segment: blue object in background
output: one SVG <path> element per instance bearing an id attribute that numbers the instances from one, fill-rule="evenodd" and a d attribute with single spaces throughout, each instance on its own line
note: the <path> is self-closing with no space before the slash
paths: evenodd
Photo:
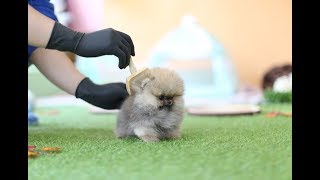
<path id="1" fill-rule="evenodd" d="M 28 126 L 32 126 L 37 125 L 39 124 L 38 119 L 39 119 L 37 115 L 36 115 L 32 112 L 34 108 L 34 96 L 30 90 L 28 90 Z"/>
<path id="2" fill-rule="evenodd" d="M 201 100 L 226 100 L 232 97 L 235 93 L 237 86 L 237 78 L 231 61 L 222 45 L 208 32 L 201 27 L 193 16 L 184 16 L 180 26 L 174 30 L 170 32 L 158 43 L 147 62 L 147 67 L 163 67 L 172 69 L 178 73 L 183 78 L 185 85 L 185 99 L 187 102 L 196 99 Z"/>
<path id="3" fill-rule="evenodd" d="M 34 126 L 39 124 L 38 117 L 32 112 L 28 112 L 28 126 Z"/>

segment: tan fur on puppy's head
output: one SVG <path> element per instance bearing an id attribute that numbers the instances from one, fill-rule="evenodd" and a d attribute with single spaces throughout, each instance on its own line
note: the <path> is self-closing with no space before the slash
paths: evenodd
<path id="1" fill-rule="evenodd" d="M 142 92 L 146 88 L 151 91 L 153 95 L 158 97 L 162 95 L 171 97 L 178 96 L 182 96 L 184 92 L 184 86 L 183 81 L 179 76 L 177 73 L 172 70 L 167 69 L 163 68 L 151 68 L 146 71 L 138 77 L 132 81 L 132 93 L 133 95 L 138 93 L 138 94 Z"/>
<path id="2" fill-rule="evenodd" d="M 160 68 L 153 68 L 155 69 L 151 69 L 151 74 L 156 78 L 148 84 L 147 84 L 150 88 L 151 91 L 155 96 L 159 96 L 163 95 L 171 97 L 176 96 L 182 96 L 184 91 L 183 80 L 173 71 L 168 69 Z"/>

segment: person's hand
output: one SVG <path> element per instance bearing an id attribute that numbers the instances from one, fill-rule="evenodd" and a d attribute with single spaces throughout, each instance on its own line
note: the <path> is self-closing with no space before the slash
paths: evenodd
<path id="1" fill-rule="evenodd" d="M 123 83 L 109 83 L 102 85 L 98 85 L 92 82 L 89 78 L 84 78 L 79 84 L 76 91 L 75 96 L 95 106 L 105 109 L 120 109 L 123 102 L 128 96 L 128 93 L 126 89 L 126 85 Z"/>
<path id="2" fill-rule="evenodd" d="M 56 22 L 52 31 L 52 33 L 46 48 L 51 49 L 55 49 L 63 51 L 69 51 L 74 53 L 80 56 L 87 57 L 96 57 L 104 55 L 114 55 L 119 58 L 119 62 L 118 67 L 122 69 L 126 68 L 130 62 L 130 55 L 135 56 L 134 45 L 132 40 L 130 36 L 122 32 L 109 28 L 89 33 L 82 33 L 74 31 Z"/>
<path id="3" fill-rule="evenodd" d="M 75 53 L 81 56 L 90 57 L 105 55 L 116 55 L 119 59 L 119 68 L 122 69 L 128 66 L 130 62 L 130 57 L 135 55 L 133 43 L 129 35 L 111 28 L 106 29 L 90 33 L 84 34 L 80 41 L 79 41 L 78 45 L 75 49 Z"/>

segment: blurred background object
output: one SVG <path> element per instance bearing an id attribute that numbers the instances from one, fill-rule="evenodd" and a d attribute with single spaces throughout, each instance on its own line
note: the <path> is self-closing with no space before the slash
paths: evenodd
<path id="1" fill-rule="evenodd" d="M 35 107 L 34 108 L 35 104 L 35 97 L 33 93 L 29 90 L 28 91 L 28 126 L 38 125 L 38 117 L 33 111 Z"/>
<path id="2" fill-rule="evenodd" d="M 133 59 L 138 69 L 148 65 L 153 66 L 160 65 L 173 67 L 179 60 L 184 60 L 183 66 L 179 64 L 177 70 L 185 75 L 188 86 L 194 82 L 193 87 L 187 91 L 188 97 L 192 96 L 196 99 L 201 96 L 221 99 L 225 103 L 251 103 L 256 104 L 262 101 L 264 91 L 261 85 L 261 80 L 267 70 L 280 64 L 292 64 L 292 1 L 286 0 L 245 0 L 241 1 L 233 0 L 192 0 L 188 1 L 180 0 L 147 0 L 93 0 L 89 1 L 65 0 L 66 10 L 69 14 L 68 26 L 79 31 L 87 32 L 110 27 L 129 34 L 134 42 L 136 55 Z M 89 58 L 75 57 L 75 63 L 79 70 L 97 83 L 120 81 L 125 82 L 126 77 L 130 75 L 128 69 L 124 70 L 118 69 L 118 59 L 114 56 L 103 56 L 98 58 Z M 166 59 L 159 55 L 159 45 L 171 38 L 168 49 L 178 52 L 176 46 L 180 44 L 179 52 L 186 51 L 177 55 L 177 53 L 167 62 L 156 62 L 155 59 Z M 192 30 L 174 37 L 173 34 L 184 24 L 188 18 L 191 25 L 197 25 L 197 32 L 203 31 L 201 38 L 195 38 L 197 33 Z M 41 92 L 48 92 L 36 96 L 60 94 L 58 91 L 46 90 L 43 81 L 37 84 L 33 81 L 31 88 L 36 89 L 41 86 Z M 183 73 L 182 68 L 195 67 L 190 73 Z M 211 84 L 211 88 L 200 88 Z M 32 78 L 45 79 L 38 77 L 34 74 Z M 200 101 L 205 104 L 213 101 L 208 100 L 207 102 Z M 197 56 L 203 53 L 207 56 Z M 201 67 L 206 70 L 200 72 Z M 174 38 L 176 43 L 171 43 Z M 195 90 L 194 94 L 191 89 Z"/>
<path id="3" fill-rule="evenodd" d="M 290 64 L 285 64 L 283 65 L 278 65 L 273 67 L 267 71 L 264 75 L 262 79 L 262 88 L 264 92 L 264 97 L 267 102 L 292 102 L 292 65 Z"/>
<path id="4" fill-rule="evenodd" d="M 72 21 L 71 15 L 68 8 L 68 3 L 67 5 L 68 0 L 50 0 L 50 1 L 54 6 L 54 11 L 60 23 L 66 26 L 70 26 L 69 25 Z"/>
<path id="5" fill-rule="evenodd" d="M 278 65 L 273 67 L 266 72 L 263 77 L 262 82 L 262 87 L 264 90 L 271 89 L 275 91 L 281 92 L 286 91 L 292 90 L 292 65 L 290 64 L 286 64 L 284 65 Z"/>
<path id="6" fill-rule="evenodd" d="M 207 101 L 222 100 L 230 98 L 233 96 L 237 87 L 238 79 L 233 66 L 232 62 L 229 58 L 227 53 L 222 44 L 210 33 L 198 24 L 197 19 L 191 15 L 186 15 L 181 18 L 181 21 L 174 30 L 168 32 L 165 36 L 161 38 L 152 51 L 151 56 L 146 63 L 146 67 L 162 67 L 171 69 L 175 71 L 183 78 L 185 85 L 185 99 L 187 105 L 204 104 L 203 100 Z"/>

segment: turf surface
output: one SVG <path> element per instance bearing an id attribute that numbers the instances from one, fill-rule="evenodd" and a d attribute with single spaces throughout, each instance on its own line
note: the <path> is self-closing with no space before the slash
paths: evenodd
<path id="1" fill-rule="evenodd" d="M 61 180 L 78 180 L 133 179 L 142 180 L 147 179 L 158 180 L 176 180 L 229 179 L 246 180 L 253 179 L 266 180 L 275 179 L 279 180 L 292 179 L 292 117 L 281 117 L 269 118 L 265 117 L 265 113 L 271 111 L 292 111 L 291 104 L 275 104 L 271 105 L 264 105 L 260 114 L 252 116 L 210 117 L 186 116 L 182 126 L 182 139 L 171 141 L 165 141 L 155 144 L 147 144 L 137 139 L 120 140 L 116 139 L 113 133 L 116 115 L 96 115 L 88 113 L 87 109 L 80 107 L 39 108 L 35 111 L 40 117 L 40 125 L 35 127 L 29 127 L 28 134 L 28 145 L 35 145 L 39 148 L 52 146 L 63 148 L 61 153 L 49 155 L 44 155 L 28 160 L 28 178 L 34 180 L 40 179 Z M 58 114 L 51 113 L 58 110 Z"/>

